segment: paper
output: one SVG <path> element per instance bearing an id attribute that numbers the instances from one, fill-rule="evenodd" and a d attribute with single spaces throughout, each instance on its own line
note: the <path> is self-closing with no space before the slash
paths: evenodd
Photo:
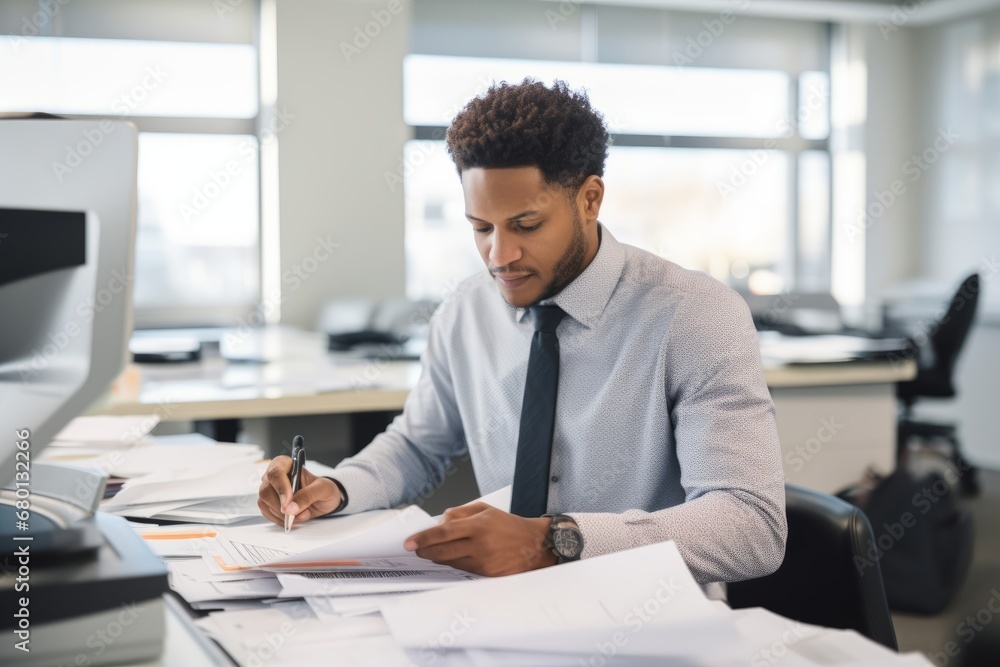
<path id="1" fill-rule="evenodd" d="M 162 509 L 154 515 L 157 519 L 173 521 L 182 521 L 220 525 L 228 525 L 239 522 L 260 518 L 260 511 L 257 505 L 258 496 L 254 493 L 242 496 L 235 496 L 181 505 Z"/>
<path id="2" fill-rule="evenodd" d="M 701 663 L 684 660 L 681 664 L 670 660 L 667 664 L 661 657 L 612 655 L 606 656 L 598 652 L 591 654 L 561 654 L 475 649 L 464 651 L 451 651 L 444 655 L 456 654 L 462 656 L 471 667 L 538 667 L 542 664 L 546 667 L 590 667 L 591 665 L 605 667 L 703 667 Z M 751 665 L 733 663 L 730 667 L 757 667 Z M 785 667 L 779 664 L 774 667 Z"/>
<path id="3" fill-rule="evenodd" d="M 337 619 L 337 623 L 321 622 L 302 601 L 269 605 L 260 609 L 214 613 L 196 621 L 197 625 L 220 644 L 239 664 L 296 665 L 337 663 L 347 665 L 377 665 L 381 667 L 404 666 L 409 664 L 404 653 L 391 638 L 382 619 L 373 616 L 350 619 Z"/>
<path id="4" fill-rule="evenodd" d="M 257 445 L 231 444 L 190 444 L 188 445 L 139 445 L 124 451 L 116 451 L 103 455 L 100 460 L 110 464 L 106 469 L 114 476 L 132 478 L 156 473 L 176 479 L 179 473 L 246 463 L 251 465 L 263 458 L 263 452 Z"/>
<path id="5" fill-rule="evenodd" d="M 768 360 L 784 363 L 828 363 L 870 358 L 889 359 L 889 354 L 905 349 L 907 341 L 897 338 L 873 339 L 854 336 L 836 335 L 786 336 L 765 331 L 759 333 L 761 357 Z"/>
<path id="6" fill-rule="evenodd" d="M 211 445 L 199 444 L 177 445 L 156 445 L 143 442 L 128 447 L 94 448 L 59 448 L 46 458 L 51 460 L 72 461 L 95 467 L 114 477 L 129 478 L 145 477 L 144 482 L 167 481 L 196 478 L 204 475 L 206 468 L 216 468 L 243 463 L 253 464 L 263 458 L 262 450 L 255 445 Z"/>
<path id="7" fill-rule="evenodd" d="M 202 582 L 231 581 L 253 578 L 275 578 L 275 574 L 259 570 L 228 573 L 218 573 L 212 571 L 207 561 L 202 559 L 182 560 L 172 561 L 169 565 L 171 571 L 195 581 Z"/>
<path id="8" fill-rule="evenodd" d="M 349 617 L 379 613 L 379 605 L 409 594 L 409 592 L 394 592 L 338 596 L 307 596 L 303 598 L 320 620 L 334 620 L 344 617 Z"/>
<path id="9" fill-rule="evenodd" d="M 129 505 L 122 507 L 108 507 L 107 501 L 102 505 L 101 510 L 121 516 L 132 518 L 148 519 L 158 515 L 162 512 L 185 507 L 193 503 L 191 500 L 182 500 L 162 503 L 152 503 L 137 505 Z"/>
<path id="10" fill-rule="evenodd" d="M 437 521 L 416 505 L 400 510 L 388 510 L 399 512 L 389 520 L 383 521 L 369 530 L 352 534 L 315 548 L 280 559 L 274 564 L 314 564 L 319 567 L 326 562 L 354 558 L 377 558 L 412 557 L 413 553 L 403 549 L 403 542 L 412 535 L 437 525 Z M 334 518 L 327 521 L 334 523 L 339 519 Z"/>
<path id="11" fill-rule="evenodd" d="M 278 579 L 282 587 L 279 597 L 338 596 L 407 592 L 436 589 L 468 583 L 482 577 L 445 566 L 435 566 L 420 570 L 406 569 L 326 572 L 314 572 L 298 574 L 278 573 Z"/>
<path id="12" fill-rule="evenodd" d="M 167 563 L 170 574 L 169 581 L 171 588 L 190 603 L 214 600 L 254 599 L 277 597 L 281 590 L 281 584 L 273 577 L 216 578 L 206 581 L 187 575 L 184 561 Z M 192 561 L 200 565 L 200 561 Z"/>
<path id="13" fill-rule="evenodd" d="M 413 553 L 405 550 L 402 545 L 407 537 L 433 526 L 438 522 L 418 507 L 413 506 L 400 510 L 382 510 L 315 520 L 294 527 L 290 533 L 284 533 L 283 528 L 269 522 L 220 531 L 218 542 L 225 552 L 217 562 L 222 568 L 245 567 L 271 567 L 288 571 L 303 569 L 341 568 L 352 565 L 359 567 L 360 559 L 379 559 L 414 558 Z"/>
<path id="14" fill-rule="evenodd" d="M 84 416 L 75 418 L 55 436 L 54 440 L 59 441 L 78 443 L 101 443 L 130 445 L 142 439 L 159 423 L 160 419 L 157 415 L 143 415 L 141 416 Z"/>
<path id="15" fill-rule="evenodd" d="M 783 667 L 913 667 L 930 665 L 922 655 L 916 654 L 901 655 L 882 646 L 853 631 L 832 629 L 796 622 L 760 608 L 733 610 L 722 607 L 735 622 L 743 643 L 741 655 L 726 659 L 706 654 L 692 664 L 696 667 L 730 667 L 736 665 L 777 664 Z"/>
<path id="16" fill-rule="evenodd" d="M 742 646 L 733 621 L 706 598 L 689 573 L 673 542 L 667 542 L 505 577 L 470 582 L 459 588 L 448 588 L 410 596 L 379 607 L 394 636 L 403 647 L 418 648 L 432 642 L 457 621 L 463 626 L 461 634 L 454 633 L 454 648 L 484 648 L 580 654 L 582 647 L 598 647 L 602 641 L 612 641 L 621 655 L 692 656 L 703 654 L 707 644 L 719 654 L 731 653 Z"/>
<path id="17" fill-rule="evenodd" d="M 479 502 L 485 503 L 502 510 L 506 513 L 510 511 L 512 492 L 512 486 L 508 485 L 491 493 L 485 495 L 467 504 Z"/>
<path id="18" fill-rule="evenodd" d="M 103 507 L 109 509 L 149 503 L 162 503 L 181 500 L 200 501 L 221 497 L 242 496 L 256 494 L 259 487 L 261 477 L 267 466 L 267 462 L 253 463 L 245 462 L 237 465 L 203 469 L 201 476 L 190 479 L 180 479 L 172 481 L 149 481 L 144 478 L 130 480 L 117 495 L 106 502 Z"/>
<path id="19" fill-rule="evenodd" d="M 341 515 L 308 521 L 295 525 L 290 532 L 285 533 L 283 527 L 266 520 L 254 525 L 227 529 L 221 532 L 230 541 L 256 545 L 291 553 L 298 553 L 326 545 L 332 541 L 350 538 L 372 530 L 384 523 L 397 520 L 403 510 L 377 510 L 357 514 Z"/>
<path id="20" fill-rule="evenodd" d="M 196 558 L 201 559 L 216 536 L 216 532 L 212 527 L 179 525 L 169 526 L 157 526 L 134 524 L 129 525 L 143 538 L 147 546 L 158 556 L 162 558 Z"/>

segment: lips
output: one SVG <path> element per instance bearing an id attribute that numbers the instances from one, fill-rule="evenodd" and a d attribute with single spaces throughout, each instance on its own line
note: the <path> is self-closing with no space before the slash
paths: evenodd
<path id="1" fill-rule="evenodd" d="M 502 277 L 498 274 L 494 274 L 497 281 L 504 287 L 508 289 L 514 289 L 525 283 L 531 276 L 531 274 L 527 274 L 519 277 L 507 278 Z"/>

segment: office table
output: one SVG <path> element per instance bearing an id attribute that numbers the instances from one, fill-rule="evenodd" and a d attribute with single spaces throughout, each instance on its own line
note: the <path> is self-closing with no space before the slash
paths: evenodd
<path id="1" fill-rule="evenodd" d="M 308 419 L 314 419 L 310 439 L 319 442 L 351 432 L 343 418 L 379 414 L 360 441 L 361 446 L 388 423 L 389 414 L 402 409 L 407 395 L 419 378 L 420 364 L 416 361 L 364 359 L 326 351 L 324 336 L 300 333 L 293 348 L 280 360 L 262 364 L 227 361 L 209 352 L 201 362 L 162 365 L 154 364 L 132 365 L 117 388 L 91 410 L 92 414 L 121 415 L 157 414 L 162 421 L 243 419 L 245 439 L 277 452 L 275 444 L 291 440 L 290 429 L 302 432 Z M 859 480 L 869 465 L 887 473 L 895 466 L 896 414 L 895 383 L 914 378 L 917 364 L 911 359 L 798 364 L 776 362 L 763 359 L 764 376 L 774 399 L 786 481 L 830 493 Z M 341 450 L 339 457 L 354 452 Z"/>

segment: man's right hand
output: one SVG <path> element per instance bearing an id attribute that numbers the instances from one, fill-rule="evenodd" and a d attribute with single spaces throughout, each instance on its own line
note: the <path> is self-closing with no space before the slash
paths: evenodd
<path id="1" fill-rule="evenodd" d="M 292 465 L 291 457 L 283 455 L 274 458 L 263 476 L 257 503 L 264 517 L 283 527 L 285 513 L 295 514 L 295 524 L 330 513 L 340 505 L 342 497 L 336 483 L 326 477 L 318 477 L 303 468 L 301 475 L 301 488 L 292 498 L 289 475 Z"/>

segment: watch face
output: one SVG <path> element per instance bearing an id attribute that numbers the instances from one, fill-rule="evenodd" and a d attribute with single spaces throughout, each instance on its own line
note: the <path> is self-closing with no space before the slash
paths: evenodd
<path id="1" fill-rule="evenodd" d="M 571 528 L 557 527 L 553 532 L 552 539 L 553 547 L 557 554 L 563 558 L 572 559 L 578 557 L 582 549 L 582 545 L 579 534 Z"/>

